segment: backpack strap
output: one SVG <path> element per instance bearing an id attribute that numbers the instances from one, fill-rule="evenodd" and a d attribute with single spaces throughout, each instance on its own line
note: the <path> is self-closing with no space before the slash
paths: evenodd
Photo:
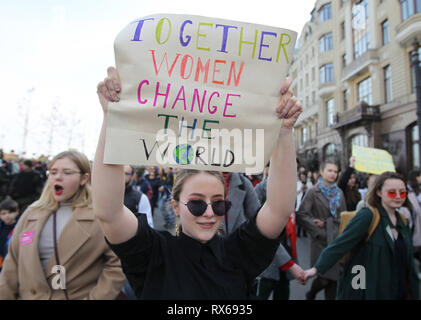
<path id="1" fill-rule="evenodd" d="M 377 227 L 380 221 L 380 214 L 377 208 L 370 206 L 368 206 L 368 207 L 373 214 L 373 218 L 371 222 L 365 242 L 369 242 L 368 241 L 373 233 Z"/>
<path id="2" fill-rule="evenodd" d="M 404 214 L 402 214 L 398 211 L 397 211 L 399 215 L 405 226 L 407 226 L 408 222 L 407 219 L 402 215 Z"/>

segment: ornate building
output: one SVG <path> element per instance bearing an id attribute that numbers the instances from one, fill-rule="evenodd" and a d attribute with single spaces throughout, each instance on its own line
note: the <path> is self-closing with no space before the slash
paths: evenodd
<path id="1" fill-rule="evenodd" d="M 295 128 L 298 158 L 302 164 L 311 169 L 316 169 L 320 161 L 330 158 L 336 160 L 343 167 L 350 157 L 352 144 L 385 149 L 392 154 L 397 170 L 405 175 L 410 169 L 420 166 L 417 118 L 414 73 L 411 64 L 411 52 L 416 49 L 413 44 L 416 37 L 421 43 L 421 0 L 317 0 L 311 13 L 312 19 L 305 24 L 297 44 L 297 48 L 290 72 L 294 81 L 292 86 L 295 94 L 302 102 L 304 111 Z"/>

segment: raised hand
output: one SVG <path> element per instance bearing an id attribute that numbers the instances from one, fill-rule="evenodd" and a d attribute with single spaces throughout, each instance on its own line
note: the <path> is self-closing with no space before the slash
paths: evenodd
<path id="1" fill-rule="evenodd" d="M 121 91 L 121 84 L 117 70 L 113 67 L 109 67 L 107 70 L 108 77 L 105 78 L 104 81 L 100 82 L 97 87 L 97 91 L 102 108 L 104 113 L 108 112 L 107 111 L 108 105 L 108 101 L 114 102 L 118 102 L 120 99 L 119 94 Z"/>
<path id="2" fill-rule="evenodd" d="M 355 160 L 355 156 L 351 156 L 349 160 L 349 167 L 354 168 Z"/>
<path id="3" fill-rule="evenodd" d="M 277 113 L 278 113 L 278 117 L 283 119 L 282 128 L 292 129 L 302 111 L 302 106 L 301 104 L 294 95 L 293 91 L 290 88 L 292 81 L 290 78 L 286 78 L 281 88 L 281 97 L 278 105 L 276 109 Z"/>

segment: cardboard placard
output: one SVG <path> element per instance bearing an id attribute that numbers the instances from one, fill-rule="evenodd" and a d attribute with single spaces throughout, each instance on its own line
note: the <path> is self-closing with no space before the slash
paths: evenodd
<path id="1" fill-rule="evenodd" d="M 280 87 L 285 78 L 293 56 L 297 33 L 289 30 L 240 22 L 197 16 L 158 14 L 134 20 L 122 30 L 115 39 L 115 51 L 116 65 L 122 85 L 119 103 L 109 103 L 104 164 L 158 165 L 194 169 L 254 173 L 261 172 L 269 159 L 278 135 L 281 122 L 277 117 L 275 108 L 280 96 Z"/>

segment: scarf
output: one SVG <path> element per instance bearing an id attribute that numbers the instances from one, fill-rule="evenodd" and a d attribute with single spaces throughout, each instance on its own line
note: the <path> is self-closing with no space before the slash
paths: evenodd
<path id="1" fill-rule="evenodd" d="M 318 182 L 317 182 L 316 186 L 319 187 L 322 193 L 329 202 L 330 212 L 332 216 L 336 216 L 337 210 L 340 206 L 341 200 L 340 191 L 335 182 L 328 186 L 325 184 L 322 178 L 319 178 Z"/>

